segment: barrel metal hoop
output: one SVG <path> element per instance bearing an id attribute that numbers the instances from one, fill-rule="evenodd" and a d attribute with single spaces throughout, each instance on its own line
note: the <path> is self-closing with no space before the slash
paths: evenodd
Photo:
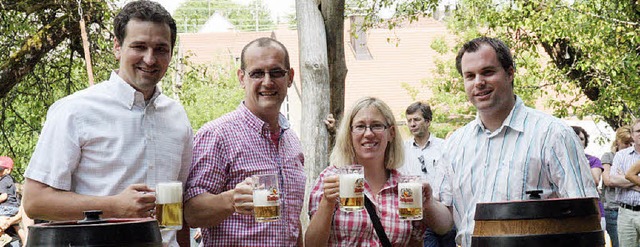
<path id="1" fill-rule="evenodd" d="M 599 212 L 597 201 L 595 198 L 573 198 L 569 200 L 545 200 L 515 201 L 495 203 L 478 203 L 476 206 L 475 220 L 508 220 L 529 219 L 558 218 L 579 217 L 593 215 Z"/>
<path id="2" fill-rule="evenodd" d="M 522 247 L 538 247 L 542 246 L 549 247 L 563 246 L 600 247 L 605 245 L 605 240 L 604 233 L 601 229 L 600 231 L 560 234 L 532 235 L 518 235 L 514 236 L 510 235 L 485 237 L 472 237 L 471 247 L 475 247 L 513 246 Z"/>

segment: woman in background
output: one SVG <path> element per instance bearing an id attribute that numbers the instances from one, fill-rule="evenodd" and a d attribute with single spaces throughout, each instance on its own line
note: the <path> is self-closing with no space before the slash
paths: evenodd
<path id="1" fill-rule="evenodd" d="M 631 135 L 631 126 L 622 126 L 617 129 L 615 137 L 611 147 L 611 152 L 604 153 L 601 159 L 604 170 L 602 174 L 603 185 L 602 196 L 602 201 L 604 206 L 606 226 L 606 230 L 610 237 L 611 241 L 612 247 L 618 247 L 617 221 L 618 215 L 618 205 L 616 201 L 615 187 L 611 187 L 610 176 L 610 171 L 615 153 L 621 150 L 631 146 L 633 141 Z"/>

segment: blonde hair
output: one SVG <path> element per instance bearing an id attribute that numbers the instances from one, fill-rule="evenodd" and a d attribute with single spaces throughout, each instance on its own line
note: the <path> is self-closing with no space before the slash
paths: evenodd
<path id="1" fill-rule="evenodd" d="M 337 130 L 335 144 L 330 156 L 330 164 L 334 166 L 339 167 L 354 164 L 356 160 L 356 157 L 351 132 L 353 119 L 358 112 L 363 109 L 371 106 L 376 108 L 383 116 L 390 131 L 394 131 L 395 135 L 388 145 L 385 151 L 384 163 L 385 169 L 397 169 L 403 164 L 404 156 L 402 140 L 392 112 L 388 105 L 381 100 L 374 97 L 365 97 L 356 101 L 352 107 L 346 112 Z"/>
<path id="2" fill-rule="evenodd" d="M 618 141 L 622 141 L 624 143 L 631 142 L 632 140 L 631 134 L 632 134 L 631 126 L 627 125 L 618 128 L 616 131 L 615 139 L 612 144 L 611 148 L 611 152 L 615 153 L 620 150 L 618 150 Z"/>

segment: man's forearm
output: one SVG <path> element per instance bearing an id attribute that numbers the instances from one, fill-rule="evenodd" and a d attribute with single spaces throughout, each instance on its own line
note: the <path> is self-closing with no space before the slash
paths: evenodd
<path id="1" fill-rule="evenodd" d="M 204 193 L 190 199 L 185 204 L 185 218 L 189 225 L 193 227 L 210 227 L 218 225 L 225 220 L 235 212 L 233 205 L 233 194 L 230 190 L 216 195 L 209 193 Z"/>
<path id="2" fill-rule="evenodd" d="M 615 187 L 626 188 L 630 187 L 635 185 L 635 184 L 628 180 L 623 176 L 622 175 L 618 175 L 610 174 L 609 178 L 611 186 Z"/>
<path id="3" fill-rule="evenodd" d="M 30 218 L 48 220 L 78 220 L 84 218 L 83 211 L 93 209 L 98 209 L 103 210 L 103 217 L 111 217 L 109 207 L 105 200 L 98 197 L 81 195 L 71 192 L 58 190 L 33 180 L 27 179 L 25 183 L 24 198 L 24 211 Z"/>
<path id="4" fill-rule="evenodd" d="M 451 230 L 454 224 L 451 209 L 440 202 L 435 200 L 431 200 L 429 206 L 425 208 L 425 210 L 423 213 L 423 222 L 436 233 L 442 235 Z"/>

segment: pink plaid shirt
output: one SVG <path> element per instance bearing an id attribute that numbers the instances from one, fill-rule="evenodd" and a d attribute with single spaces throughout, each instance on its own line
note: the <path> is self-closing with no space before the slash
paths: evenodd
<path id="1" fill-rule="evenodd" d="M 192 166 L 187 182 L 185 201 L 205 192 L 216 194 L 232 189 L 246 178 L 253 175 L 277 173 L 280 181 L 281 199 L 281 218 L 277 221 L 265 223 L 257 223 L 252 215 L 242 215 L 235 213 L 217 226 L 202 229 L 204 246 L 296 246 L 301 225 L 299 217 L 303 203 L 306 177 L 303 170 L 303 155 L 300 142 L 284 117 L 280 115 L 279 123 L 282 128 L 277 146 L 270 138 L 271 134 L 267 124 L 251 113 L 242 103 L 236 110 L 204 125 L 196 134 L 194 144 Z"/>
<path id="2" fill-rule="evenodd" d="M 389 239 L 393 246 L 406 246 L 412 236 L 418 239 L 422 239 L 425 232 L 426 226 L 419 221 L 404 221 L 399 219 L 398 210 L 398 181 L 400 174 L 395 170 L 391 170 L 391 174 L 383 188 L 377 195 L 372 196 L 370 186 L 365 182 L 365 193 L 371 200 L 375 206 L 382 225 Z M 358 212 L 344 212 L 339 210 L 339 206 L 337 203 L 333 216 L 331 231 L 329 239 L 328 246 L 381 246 L 380 242 L 366 209 Z M 323 181 L 324 177 L 337 174 L 338 169 L 334 166 L 329 166 L 320 174 L 310 194 L 309 207 L 309 216 L 312 217 L 317 210 L 323 195 Z"/>

